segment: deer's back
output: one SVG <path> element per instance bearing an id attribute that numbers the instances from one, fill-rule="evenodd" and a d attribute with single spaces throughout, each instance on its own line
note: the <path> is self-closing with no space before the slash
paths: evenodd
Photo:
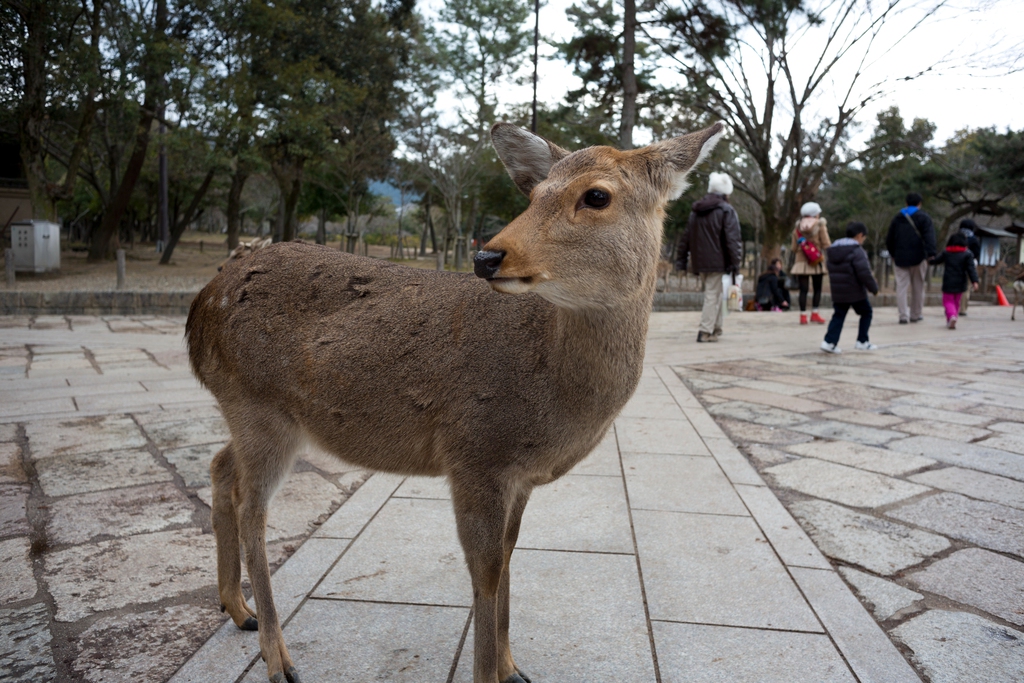
<path id="1" fill-rule="evenodd" d="M 581 388 L 560 384 L 562 357 L 553 305 L 534 295 L 516 296 L 497 293 L 476 277 L 407 268 L 383 261 L 352 256 L 320 246 L 290 243 L 277 245 L 230 264 L 196 297 L 188 321 L 189 352 L 195 374 L 216 395 L 231 422 L 231 411 L 259 408 L 287 416 L 316 442 L 352 462 L 382 470 L 439 474 L 450 469 L 444 458 L 458 451 L 462 463 L 469 457 L 521 460 L 525 468 L 554 444 L 570 459 L 582 448 L 581 458 L 592 448 L 621 404 L 609 411 L 606 401 Z"/>

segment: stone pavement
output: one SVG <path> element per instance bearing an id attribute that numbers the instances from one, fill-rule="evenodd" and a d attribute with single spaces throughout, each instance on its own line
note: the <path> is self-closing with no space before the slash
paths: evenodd
<path id="1" fill-rule="evenodd" d="M 571 474 L 533 494 L 513 564 L 513 648 L 520 665 L 538 681 L 919 681 L 1020 680 L 1024 675 L 1024 637 L 1021 633 L 1021 461 L 1024 325 L 1009 323 L 1003 309 L 977 307 L 955 333 L 939 328 L 934 309 L 920 325 L 900 326 L 879 320 L 873 338 L 887 347 L 875 354 L 812 354 L 824 330 L 796 326 L 792 314 L 730 315 L 721 343 L 695 345 L 697 313 L 654 314 L 643 383 L 603 444 Z M 237 631 L 218 611 L 209 520 L 207 462 L 227 436 L 215 406 L 189 375 L 181 338 L 182 318 L 0 318 L 0 562 L 0 670 L 5 680 L 264 681 L 254 634 Z M 306 681 L 471 680 L 470 590 L 443 481 L 367 474 L 313 453 L 305 455 L 274 502 L 268 536 L 279 568 L 273 580 L 289 646 Z M 772 488 L 811 534 L 806 535 Z"/>

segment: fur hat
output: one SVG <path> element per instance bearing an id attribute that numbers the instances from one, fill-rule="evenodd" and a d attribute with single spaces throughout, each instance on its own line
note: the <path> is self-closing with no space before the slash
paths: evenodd
<path id="1" fill-rule="evenodd" d="M 808 202 L 801 206 L 800 212 L 802 217 L 811 217 L 821 215 L 821 208 L 819 204 L 815 202 Z"/>
<path id="2" fill-rule="evenodd" d="M 708 193 L 718 194 L 727 196 L 732 194 L 733 190 L 733 184 L 731 179 L 728 174 L 723 173 L 711 172 L 709 178 Z"/>

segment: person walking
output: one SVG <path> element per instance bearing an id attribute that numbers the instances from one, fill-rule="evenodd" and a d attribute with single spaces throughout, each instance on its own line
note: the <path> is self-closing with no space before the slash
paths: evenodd
<path id="1" fill-rule="evenodd" d="M 945 264 L 942 289 L 943 295 L 943 304 L 949 329 L 955 329 L 957 322 L 960 303 L 963 292 L 969 287 L 978 288 L 978 277 L 973 253 L 969 250 L 967 237 L 960 231 L 950 236 L 945 251 L 931 260 L 932 265 Z"/>
<path id="2" fill-rule="evenodd" d="M 958 231 L 965 236 L 967 247 L 974 257 L 976 264 L 980 262 L 981 248 L 981 242 L 975 232 L 978 228 L 977 224 L 971 219 L 967 218 L 960 222 Z M 959 314 L 961 317 L 967 315 L 967 310 L 970 297 L 971 288 L 969 282 L 965 282 L 966 287 L 964 291 L 964 295 L 961 299 Z"/>
<path id="3" fill-rule="evenodd" d="M 824 324 L 825 320 L 819 315 L 819 309 L 825 266 L 824 253 L 831 243 L 828 233 L 826 220 L 821 215 L 821 208 L 816 202 L 807 202 L 801 208 L 801 217 L 794 229 L 791 246 L 791 251 L 796 255 L 790 273 L 798 278 L 799 288 L 800 324 L 808 324 L 806 308 L 809 285 L 813 283 L 813 295 L 810 322 Z M 811 261 L 816 254 L 816 260 Z"/>
<path id="4" fill-rule="evenodd" d="M 869 332 L 873 311 L 867 296 L 868 292 L 878 294 L 878 285 L 872 273 L 867 254 L 862 245 L 868 235 L 864 223 L 852 222 L 847 225 L 846 236 L 833 243 L 826 253 L 828 271 L 834 311 L 820 348 L 827 353 L 841 353 L 838 343 L 847 313 L 851 307 L 860 317 L 857 340 L 855 348 L 859 350 L 874 350 L 878 347 L 869 341 Z"/>
<path id="5" fill-rule="evenodd" d="M 923 199 L 919 193 L 906 194 L 906 206 L 892 220 L 886 237 L 886 246 L 894 262 L 898 314 L 900 324 L 919 322 L 923 317 L 924 281 L 930 259 L 936 255 L 936 236 L 931 218 L 920 207 Z"/>
<path id="6" fill-rule="evenodd" d="M 697 342 L 717 342 L 722 333 L 723 317 L 722 303 L 723 293 L 722 276 L 727 273 L 735 275 L 741 263 L 742 255 L 742 240 L 738 217 L 735 210 L 727 201 L 733 190 L 733 184 L 728 174 L 712 172 L 709 177 L 708 193 L 693 205 L 686 230 L 682 236 L 678 247 L 676 262 L 677 269 L 686 271 L 689 260 L 690 271 L 698 276 L 703 294 L 703 306 Z"/>

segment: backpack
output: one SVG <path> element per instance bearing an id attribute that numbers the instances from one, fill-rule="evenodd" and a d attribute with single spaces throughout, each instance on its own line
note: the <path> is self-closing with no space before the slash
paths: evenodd
<path id="1" fill-rule="evenodd" d="M 823 259 L 823 255 L 816 245 L 804 236 L 798 227 L 796 230 L 797 245 L 803 252 L 805 257 L 810 265 L 815 266 L 819 264 Z"/>

